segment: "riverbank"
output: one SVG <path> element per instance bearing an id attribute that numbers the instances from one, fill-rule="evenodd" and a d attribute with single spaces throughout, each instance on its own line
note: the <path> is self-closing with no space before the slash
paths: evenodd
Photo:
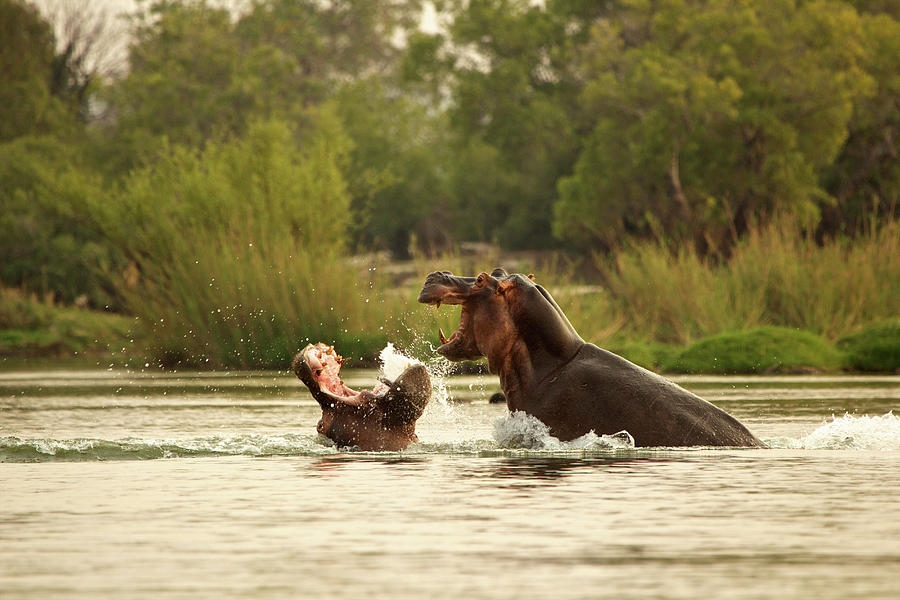
<path id="1" fill-rule="evenodd" d="M 68 306 L 60 306 L 14 290 L 0 288 L 0 368 L 12 363 L 21 364 L 33 361 L 42 362 L 46 361 L 90 365 L 99 360 L 121 364 L 129 358 L 136 358 L 142 351 L 143 346 L 135 319 L 111 313 Z"/>
<path id="2" fill-rule="evenodd" d="M 648 369 L 670 374 L 783 374 L 851 372 L 900 373 L 900 317 L 871 324 L 854 333 L 832 341 L 808 331 L 772 326 L 720 333 L 683 345 L 631 340 L 620 337 L 603 346 Z M 3 290 L 0 306 L 0 370 L 20 369 L 40 365 L 68 367 L 204 368 L 203 361 L 182 365 L 169 365 L 153 354 L 154 342 L 140 320 L 109 313 L 71 307 L 54 306 L 8 290 Z M 426 356 L 429 331 L 418 331 L 411 351 Z M 376 358 L 374 354 L 355 357 L 354 366 L 371 366 Z M 286 355 L 280 364 L 277 360 L 263 367 L 285 370 L 291 357 Z M 479 370 L 476 364 L 459 366 L 463 370 Z"/>

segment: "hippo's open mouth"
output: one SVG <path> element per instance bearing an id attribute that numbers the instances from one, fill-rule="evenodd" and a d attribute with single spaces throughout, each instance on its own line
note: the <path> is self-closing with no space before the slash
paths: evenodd
<path id="1" fill-rule="evenodd" d="M 470 277 L 457 277 L 445 271 L 429 274 L 417 301 L 421 303 L 428 304 L 439 308 L 441 304 L 456 305 L 461 305 L 460 321 L 456 330 L 448 338 L 439 326 L 438 333 L 440 345 L 435 351 L 447 359 L 455 361 L 466 360 L 474 360 L 484 356 L 477 347 L 471 330 L 472 314 L 467 304 L 475 279 Z"/>
<path id="2" fill-rule="evenodd" d="M 410 364 L 393 382 L 381 377 L 372 390 L 355 390 L 346 385 L 340 377 L 341 366 L 345 361 L 333 347 L 320 342 L 316 344 L 310 344 L 294 357 L 292 365 L 294 372 L 305 385 L 323 410 L 338 410 L 358 408 L 384 410 L 384 423 L 414 423 L 421 415 L 430 399 L 432 391 L 430 376 L 422 364 Z"/>
<path id="3" fill-rule="evenodd" d="M 469 325 L 471 320 L 470 313 L 464 304 L 461 309 L 460 321 L 456 330 L 447 337 L 442 328 L 438 326 L 438 337 L 440 345 L 435 351 L 451 360 L 454 360 L 454 356 L 458 354 L 471 344 L 471 337 L 469 333 Z M 438 308 L 441 304 L 440 300 L 429 304 Z"/>
<path id="4" fill-rule="evenodd" d="M 351 388 L 344 383 L 340 376 L 341 367 L 346 360 L 338 354 L 333 347 L 320 342 L 314 345 L 310 344 L 294 358 L 292 367 L 297 376 L 307 385 L 315 399 L 325 408 L 337 402 L 357 405 L 363 403 L 365 396 L 371 397 L 383 394 L 388 390 L 389 386 L 380 380 L 372 390 L 357 391 Z"/>

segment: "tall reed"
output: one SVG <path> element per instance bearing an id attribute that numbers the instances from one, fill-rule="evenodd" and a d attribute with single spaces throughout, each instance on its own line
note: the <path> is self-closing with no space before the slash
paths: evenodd
<path id="1" fill-rule="evenodd" d="M 611 263 L 604 258 L 597 261 L 605 271 L 614 308 L 625 321 L 622 332 L 628 336 L 671 343 L 684 344 L 715 333 L 772 325 L 797 328 L 817 333 L 833 340 L 855 331 L 871 322 L 900 315 L 900 226 L 895 222 L 888 222 L 858 238 L 837 238 L 820 245 L 792 222 L 781 222 L 752 230 L 737 246 L 728 261 L 717 261 L 702 257 L 688 247 L 674 254 L 659 243 L 643 242 L 622 253 Z"/>

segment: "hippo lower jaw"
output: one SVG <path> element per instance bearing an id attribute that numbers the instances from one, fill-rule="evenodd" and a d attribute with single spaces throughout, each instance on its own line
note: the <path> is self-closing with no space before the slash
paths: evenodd
<path id="1" fill-rule="evenodd" d="M 474 339 L 470 332 L 471 315 L 469 310 L 463 305 L 461 312 L 459 325 L 456 330 L 447 338 L 442 329 L 438 330 L 440 345 L 435 351 L 439 354 L 450 361 L 475 360 L 482 358 L 482 354 L 474 343 Z M 439 301 L 432 305 L 436 307 L 441 306 Z"/>

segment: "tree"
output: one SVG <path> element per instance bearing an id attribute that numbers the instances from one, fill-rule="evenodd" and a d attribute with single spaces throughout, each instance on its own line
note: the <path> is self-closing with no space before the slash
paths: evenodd
<path id="1" fill-rule="evenodd" d="M 746 0 L 674 1 L 658 5 L 626 0 L 620 10 L 596 22 L 579 61 L 579 71 L 588 83 L 581 97 L 586 113 L 595 115 L 596 121 L 572 174 L 560 182 L 553 229 L 557 235 L 586 247 L 615 244 L 627 232 L 660 232 L 679 238 L 694 239 L 702 250 L 727 247 L 750 222 L 782 213 L 797 215 L 806 225 L 816 225 L 821 206 L 832 202 L 820 180 L 820 173 L 833 162 L 845 141 L 854 103 L 871 93 L 873 81 L 863 67 L 863 37 L 860 18 L 852 8 L 840 2 L 780 0 L 763 5 Z"/>
<path id="2" fill-rule="evenodd" d="M 434 65 L 442 55 L 451 94 L 450 110 L 451 127 L 460 140 L 455 152 L 462 166 L 489 157 L 496 175 L 492 182 L 482 179 L 482 169 L 457 168 L 458 179 L 454 184 L 460 209 L 470 215 L 485 209 L 490 218 L 486 228 L 480 224 L 471 230 L 512 247 L 546 247 L 554 244 L 550 224 L 557 179 L 570 171 L 578 149 L 580 133 L 575 103 L 581 83 L 570 67 L 574 50 L 587 33 L 587 24 L 606 9 L 606 2 L 547 2 L 544 6 L 523 0 L 476 0 L 451 3 L 448 8 L 454 19 L 446 46 L 438 47 L 428 38 L 412 48 L 420 53 L 421 63 Z M 478 190 L 491 189 L 490 197 Z"/>
<path id="3" fill-rule="evenodd" d="M 125 69 L 124 42 L 124 30 L 116 14 L 112 12 L 109 6 L 86 0 L 35 0 L 53 30 L 56 44 L 51 76 L 51 92 L 73 108 L 81 120 L 86 122 L 94 118 L 97 106 L 92 103 L 94 91 L 100 81 L 121 75 Z"/>
<path id="4" fill-rule="evenodd" d="M 834 204 L 826 206 L 821 232 L 827 234 L 842 232 L 855 233 L 865 229 L 875 218 L 897 218 L 897 208 L 900 201 L 900 99 L 900 71 L 897 67 L 897 58 L 900 54 L 900 22 L 885 15 L 863 17 L 864 46 L 865 54 L 863 61 L 864 68 L 875 83 L 874 93 L 860 97 L 854 105 L 852 117 L 848 125 L 848 136 L 835 163 L 825 170 L 824 177 L 828 190 L 835 200 Z"/>
<path id="5" fill-rule="evenodd" d="M 425 106 L 388 86 L 382 78 L 374 77 L 343 86 L 335 99 L 345 128 L 353 144 L 347 169 L 350 192 L 353 198 L 353 231 L 357 243 L 364 247 L 378 247 L 388 249 L 397 257 L 407 257 L 414 237 L 422 250 L 433 251 L 447 248 L 454 225 L 450 215 L 445 165 L 450 161 L 444 115 L 430 112 Z"/>
<path id="6" fill-rule="evenodd" d="M 118 271 L 124 266 L 121 255 L 94 226 L 91 216 L 93 208 L 106 199 L 101 182 L 79 158 L 79 149 L 49 136 L 22 136 L 11 142 L 0 144 L 0 231 L 4 232 L 0 239 L 0 280 L 4 285 L 13 286 L 70 303 L 83 296 L 96 308 L 115 304 L 115 293 L 107 276 Z"/>
<path id="7" fill-rule="evenodd" d="M 110 87 L 107 97 L 115 117 L 114 134 L 118 141 L 114 153 L 131 159 L 120 170 L 140 162 L 146 147 L 158 147 L 163 138 L 173 143 L 197 146 L 212 138 L 244 135 L 251 120 L 275 118 L 293 120 L 301 117 L 305 109 L 330 99 L 342 83 L 383 68 L 396 56 L 388 36 L 410 19 L 416 3 L 381 0 L 374 2 L 350 1 L 321 3 L 313 0 L 256 0 L 236 18 L 228 11 L 201 1 L 157 0 L 135 18 L 134 41 L 129 51 L 130 70 L 127 76 Z"/>
<path id="8" fill-rule="evenodd" d="M 41 134 L 53 132 L 69 125 L 69 118 L 65 105 L 52 91 L 52 66 L 54 62 L 54 37 L 49 24 L 43 20 L 37 10 L 21 0 L 0 0 L 0 53 L 0 143 L 30 133 Z"/>

